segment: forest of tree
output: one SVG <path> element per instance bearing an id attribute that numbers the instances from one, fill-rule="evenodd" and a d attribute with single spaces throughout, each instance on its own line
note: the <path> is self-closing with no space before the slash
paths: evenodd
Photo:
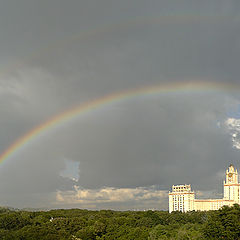
<path id="1" fill-rule="evenodd" d="M 53 240 L 71 240 L 104 239 L 108 240 L 121 239 L 133 239 L 131 240 L 142 239 L 152 240 L 159 239 L 177 239 L 181 240 L 190 239 L 240 239 L 240 206 L 236 204 L 232 207 L 225 206 L 218 211 L 198 212 L 189 212 L 185 213 L 179 212 L 175 212 L 169 213 L 165 211 L 117 211 L 107 210 L 93 211 L 76 209 L 64 210 L 63 209 L 46 211 L 31 211 L 13 210 L 5 208 L 0 208 L 0 239 L 5 240 L 12 240 L 17 239 L 22 240 L 29 239 L 34 240 L 38 239 Z"/>

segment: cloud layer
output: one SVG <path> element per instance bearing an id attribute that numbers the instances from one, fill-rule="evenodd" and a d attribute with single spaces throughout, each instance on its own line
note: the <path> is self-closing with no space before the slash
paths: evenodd
<path id="1" fill-rule="evenodd" d="M 205 81 L 230 83 L 237 83 L 239 76 L 239 15 L 240 7 L 238 1 L 203 1 L 193 4 L 178 0 L 171 3 L 167 1 L 98 1 L 33 1 L 24 0 L 0 3 L 1 54 L 0 59 L 0 152 L 2 152 L 17 139 L 48 119 L 75 106 L 111 93 L 142 86 L 182 81 Z M 98 208 L 140 208 L 166 208 L 167 202 L 164 193 L 174 184 L 187 183 L 202 192 L 222 192 L 222 174 L 231 161 L 238 167 L 239 152 L 238 141 L 239 93 L 215 89 L 216 90 L 167 93 L 136 97 L 103 107 L 77 117 L 44 133 L 28 143 L 1 165 L 0 172 L 0 205 L 10 205 L 14 207 L 47 207 L 66 206 Z M 71 166 L 66 160 L 73 162 Z"/>
<path id="2" fill-rule="evenodd" d="M 81 189 L 77 186 L 74 186 L 74 191 L 67 191 L 63 192 L 58 190 L 56 199 L 58 204 L 62 204 L 65 206 L 77 204 L 83 208 L 100 208 L 104 206 L 106 207 L 104 208 L 116 206 L 118 207 L 115 209 L 126 209 L 126 208 L 138 210 L 151 209 L 158 208 L 159 204 L 164 204 L 165 201 L 165 208 L 166 206 L 166 201 L 168 196 L 168 192 L 163 190 L 158 190 L 153 186 L 146 188 L 141 187 L 135 188 L 113 188 L 107 187 L 99 189 Z"/>

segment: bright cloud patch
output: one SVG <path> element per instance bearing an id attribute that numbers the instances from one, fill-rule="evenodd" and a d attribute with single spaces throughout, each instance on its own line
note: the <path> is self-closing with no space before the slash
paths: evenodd
<path id="1" fill-rule="evenodd" d="M 168 196 L 168 191 L 158 190 L 153 186 L 149 188 L 140 187 L 136 188 L 117 188 L 107 187 L 99 189 L 81 189 L 75 185 L 73 191 L 58 191 L 56 197 L 57 202 L 63 204 L 84 204 L 119 203 L 132 203 L 130 207 L 137 206 L 140 202 L 142 205 L 143 201 L 146 203 L 151 203 L 148 207 L 153 206 L 152 203 L 155 203 L 154 205 L 159 205 L 162 200 L 166 200 Z"/>
<path id="2" fill-rule="evenodd" d="M 240 119 L 230 118 L 228 118 L 225 122 L 226 126 L 230 133 L 232 138 L 233 147 L 237 149 L 240 149 Z"/>

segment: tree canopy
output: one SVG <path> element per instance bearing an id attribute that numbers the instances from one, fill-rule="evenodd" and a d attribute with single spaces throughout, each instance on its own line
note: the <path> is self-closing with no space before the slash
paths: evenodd
<path id="1" fill-rule="evenodd" d="M 169 213 L 165 211 L 117 211 L 107 210 L 93 211 L 77 209 L 72 209 L 66 210 L 62 209 L 46 211 L 41 211 L 33 212 L 0 208 L 0 239 L 7 240 L 33 240 L 38 239 L 55 240 L 98 240 L 103 239 L 107 240 L 118 239 L 130 239 L 128 240 L 143 239 L 153 240 L 162 239 L 177 239 L 181 240 L 190 239 L 196 240 L 201 239 L 240 239 L 240 206 L 236 204 L 232 207 L 225 206 L 219 210 L 204 212 L 194 211 L 185 213 L 179 212 L 175 212 Z"/>

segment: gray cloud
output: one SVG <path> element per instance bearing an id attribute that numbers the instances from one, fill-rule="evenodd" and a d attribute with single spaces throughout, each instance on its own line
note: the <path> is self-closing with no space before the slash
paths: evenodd
<path id="1" fill-rule="evenodd" d="M 209 81 L 231 83 L 237 83 L 239 74 L 239 1 L 204 1 L 192 3 L 180 0 L 173 3 L 166 1 L 67 1 L 27 1 L 0 3 L 1 54 L 0 61 L 1 74 L 0 79 L 0 152 L 4 151 L 8 146 L 21 136 L 53 116 L 77 105 L 110 93 L 141 86 L 181 81 Z M 239 151 L 233 148 L 231 137 L 224 124 L 227 118 L 238 116 L 239 95 L 228 91 L 211 90 L 207 91 L 179 92 L 138 97 L 107 105 L 92 112 L 80 116 L 43 134 L 27 144 L 4 163 L 0 169 L 0 204 L 10 205 L 20 207 L 57 206 L 56 192 L 75 194 L 76 190 L 74 186 L 90 192 L 102 189 L 144 189 L 150 186 L 157 186 L 162 190 L 167 190 L 172 184 L 189 183 L 202 192 L 213 191 L 221 192 L 221 179 L 220 174 L 231 161 L 238 166 Z M 79 179 L 77 183 L 69 178 L 61 176 L 66 164 L 66 158 L 79 163 Z M 97 208 L 117 208 L 116 202 L 109 203 L 90 202 Z M 137 204 L 141 209 L 152 204 L 156 207 L 156 202 L 147 204 L 142 199 Z M 159 208 L 166 206 L 166 199 L 159 202 Z M 126 200 L 126 208 L 134 205 L 131 201 Z M 78 202 L 73 202 L 72 206 L 77 206 Z M 120 209 L 124 209 L 123 202 Z"/>

